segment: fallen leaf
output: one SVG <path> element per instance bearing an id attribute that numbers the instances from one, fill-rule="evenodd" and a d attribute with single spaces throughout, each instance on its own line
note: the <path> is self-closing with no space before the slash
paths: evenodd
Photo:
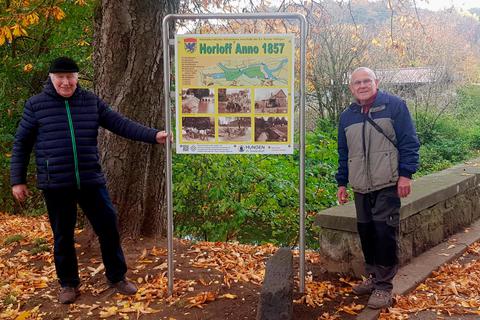
<path id="1" fill-rule="evenodd" d="M 118 307 L 114 306 L 110 306 L 112 307 L 107 307 L 102 309 L 100 312 L 100 318 L 107 318 L 116 315 L 118 311 Z"/>

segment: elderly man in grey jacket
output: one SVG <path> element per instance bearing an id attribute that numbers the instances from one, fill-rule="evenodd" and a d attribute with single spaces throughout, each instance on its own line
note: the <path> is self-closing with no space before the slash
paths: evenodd
<path id="1" fill-rule="evenodd" d="M 347 183 L 351 186 L 354 192 L 355 205 L 357 213 L 357 225 L 365 261 L 365 267 L 368 277 L 361 283 L 353 288 L 353 292 L 358 295 L 370 294 L 368 306 L 375 309 L 387 307 L 392 304 L 391 293 L 393 288 L 392 281 L 398 269 L 397 240 L 399 221 L 400 198 L 408 196 L 411 191 L 411 176 L 417 171 L 419 158 L 418 154 L 419 143 L 414 125 L 405 102 L 397 97 L 378 90 L 378 81 L 373 71 L 362 66 L 352 73 L 350 81 L 350 89 L 356 100 L 341 114 L 338 132 L 338 144 L 339 164 L 336 178 L 338 185 L 337 197 L 340 204 L 348 202 Z"/>

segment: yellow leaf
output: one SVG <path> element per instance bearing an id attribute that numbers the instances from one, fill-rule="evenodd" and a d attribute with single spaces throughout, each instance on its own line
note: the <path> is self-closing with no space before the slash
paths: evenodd
<path id="1" fill-rule="evenodd" d="M 36 24 L 39 22 L 39 18 L 38 13 L 34 12 L 22 17 L 22 24 L 24 27 L 28 27 L 30 25 Z"/>
<path id="2" fill-rule="evenodd" d="M 422 284 L 419 285 L 416 289 L 419 291 L 424 291 L 429 290 L 429 287 L 426 285 L 422 283 Z"/>
<path id="3" fill-rule="evenodd" d="M 22 36 L 23 35 L 27 35 L 27 33 L 25 29 L 23 29 L 17 22 L 12 28 L 13 32 L 13 36 L 18 37 Z"/>
<path id="4" fill-rule="evenodd" d="M 34 282 L 33 287 L 39 289 L 48 287 L 47 283 L 43 281 L 35 283 Z"/>
<path id="5" fill-rule="evenodd" d="M 39 305 L 37 305 L 37 306 L 30 310 L 24 311 L 19 315 L 14 319 L 16 320 L 25 320 L 31 316 L 33 314 L 37 313 L 39 309 Z"/>
<path id="6" fill-rule="evenodd" d="M 115 306 L 111 306 L 113 307 L 105 308 L 101 311 L 100 312 L 100 318 L 107 318 L 113 316 L 117 314 L 118 308 Z"/>
<path id="7" fill-rule="evenodd" d="M 0 46 L 1 46 L 5 43 L 5 39 L 6 40 L 4 35 L 2 31 L 1 33 L 2 30 L 0 30 Z"/>
<path id="8" fill-rule="evenodd" d="M 21 32 L 20 27 L 18 24 L 14 24 L 16 25 L 12 27 L 13 33 L 12 31 L 13 35 L 13 36 L 17 37 L 21 36 Z"/>
<path id="9" fill-rule="evenodd" d="M 53 16 L 54 16 L 56 20 L 62 20 L 65 16 L 65 14 L 63 10 L 57 6 L 54 6 L 52 9 Z"/>
<path id="10" fill-rule="evenodd" d="M 154 309 L 149 307 L 144 308 L 146 309 L 141 310 L 140 309 L 141 313 L 146 314 L 150 314 L 157 313 L 163 310 Z"/>
<path id="11" fill-rule="evenodd" d="M 456 295 L 457 296 L 459 295 L 457 290 L 455 282 L 451 281 L 453 282 L 450 282 L 449 287 L 451 289 L 452 293 Z"/>
<path id="12" fill-rule="evenodd" d="M 76 0 L 75 3 L 75 4 L 80 6 L 84 6 L 86 5 L 86 1 L 84 0 Z"/>
<path id="13" fill-rule="evenodd" d="M 466 301 L 461 301 L 461 305 L 466 308 L 470 308 L 471 306 L 469 305 L 471 304 Z"/>
<path id="14" fill-rule="evenodd" d="M 378 39 L 374 38 L 373 38 L 371 42 L 373 45 L 378 46 L 380 45 L 380 41 Z"/>
<path id="15" fill-rule="evenodd" d="M 31 71 L 33 69 L 33 65 L 30 63 L 26 64 L 23 68 L 23 71 L 27 73 Z"/>
<path id="16" fill-rule="evenodd" d="M 351 304 L 347 306 L 343 306 L 338 309 L 338 311 L 343 311 L 351 315 L 356 315 L 359 313 L 356 311 L 359 311 L 363 309 L 364 307 L 364 305 L 352 303 L 353 304 Z"/>
<path id="17" fill-rule="evenodd" d="M 23 311 L 22 313 L 15 318 L 15 320 L 24 320 L 31 316 L 31 311 Z"/>
<path id="18" fill-rule="evenodd" d="M 237 298 L 237 295 L 228 293 L 224 294 L 218 297 L 219 298 L 235 299 Z"/>
<path id="19" fill-rule="evenodd" d="M 38 13 L 34 12 L 28 15 L 24 18 L 24 26 L 26 26 L 36 24 L 39 22 L 39 18 Z"/>
<path id="20" fill-rule="evenodd" d="M 139 256 L 139 260 L 142 260 L 146 258 L 144 257 L 146 257 L 148 253 L 146 248 L 144 248 L 140 257 Z"/>
<path id="21" fill-rule="evenodd" d="M 4 31 L 2 32 L 5 37 L 6 40 L 11 43 L 13 39 L 13 38 L 10 28 L 8 26 L 4 26 L 2 30 Z"/>

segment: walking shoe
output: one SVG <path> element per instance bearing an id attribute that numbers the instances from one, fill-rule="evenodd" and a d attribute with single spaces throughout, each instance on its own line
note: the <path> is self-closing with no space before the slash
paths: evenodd
<path id="1" fill-rule="evenodd" d="M 136 286 L 132 282 L 125 280 L 121 280 L 121 281 L 114 283 L 110 283 L 112 282 L 108 281 L 108 285 L 112 288 L 116 289 L 118 293 L 125 295 L 134 295 L 137 291 L 138 290 Z"/>
<path id="2" fill-rule="evenodd" d="M 372 293 L 374 289 L 373 278 L 370 276 L 362 282 L 360 284 L 353 286 L 352 291 L 355 295 L 365 295 L 370 294 Z"/>
<path id="3" fill-rule="evenodd" d="M 59 302 L 63 304 L 69 304 L 73 303 L 80 294 L 80 292 L 78 288 L 74 287 L 61 287 L 59 294 Z"/>
<path id="4" fill-rule="evenodd" d="M 368 301 L 368 307 L 372 308 L 373 309 L 380 309 L 390 307 L 392 304 L 392 296 L 390 292 L 385 290 L 381 290 L 375 289 L 371 295 Z"/>

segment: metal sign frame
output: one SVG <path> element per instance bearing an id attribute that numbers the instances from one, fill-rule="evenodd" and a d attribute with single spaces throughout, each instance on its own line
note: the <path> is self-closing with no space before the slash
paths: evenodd
<path id="1" fill-rule="evenodd" d="M 300 106 L 299 112 L 300 116 L 299 120 L 300 140 L 299 150 L 300 154 L 299 177 L 299 267 L 299 291 L 304 294 L 305 288 L 305 97 L 306 75 L 305 71 L 306 59 L 306 34 L 307 22 L 304 15 L 297 13 L 243 13 L 241 14 L 170 14 L 164 17 L 162 24 L 163 38 L 164 93 L 165 101 L 165 130 L 170 136 L 172 133 L 171 125 L 170 90 L 170 44 L 170 22 L 177 20 L 200 20 L 215 19 L 227 20 L 231 19 L 252 20 L 268 19 L 297 20 L 300 26 Z M 173 294 L 174 275 L 173 256 L 173 199 L 172 166 L 172 151 L 170 139 L 167 139 L 165 144 L 166 150 L 166 188 L 167 210 L 167 253 L 168 296 Z"/>

